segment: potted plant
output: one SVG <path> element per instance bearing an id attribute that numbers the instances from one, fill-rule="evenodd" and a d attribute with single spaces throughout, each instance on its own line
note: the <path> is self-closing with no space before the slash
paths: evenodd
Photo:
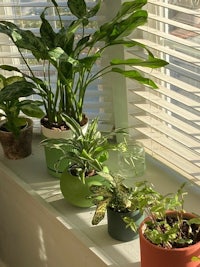
<path id="1" fill-rule="evenodd" d="M 53 6 L 45 8 L 40 17 L 41 21 L 40 32 L 39 36 L 28 30 L 21 29 L 14 23 L 7 21 L 0 21 L 0 32 L 9 36 L 17 48 L 31 75 L 28 75 L 18 68 L 5 65 L 1 66 L 2 69 L 18 71 L 34 81 L 37 85 L 38 93 L 42 98 L 46 114 L 41 123 L 46 127 L 51 129 L 60 128 L 59 132 L 65 131 L 68 127 L 64 123 L 62 119 L 62 114 L 64 113 L 76 120 L 81 125 L 85 123 L 85 118 L 83 112 L 83 108 L 85 93 L 89 85 L 104 75 L 114 72 L 152 87 L 153 88 L 158 88 L 152 80 L 145 77 L 139 72 L 135 70 L 124 70 L 124 66 L 132 67 L 137 66 L 141 66 L 151 68 L 159 68 L 165 66 L 167 62 L 157 58 L 153 55 L 145 45 L 133 40 L 126 38 L 128 35 L 146 22 L 148 17 L 147 11 L 142 9 L 148 0 L 137 0 L 122 3 L 117 12 L 112 19 L 97 27 L 94 32 L 88 33 L 87 28 L 92 19 L 94 19 L 97 13 L 100 9 L 103 1 L 99 1 L 89 9 L 84 0 L 68 0 L 65 8 L 61 6 L 54 0 L 50 0 Z M 95 72 L 92 71 L 94 67 L 102 57 L 108 48 L 113 46 L 136 47 L 146 51 L 147 58 L 130 58 L 126 60 L 114 58 L 108 64 Z M 37 77 L 23 54 L 24 49 L 30 52 L 37 61 L 42 63 L 43 67 L 43 79 Z M 58 29 L 54 30 L 51 24 L 46 17 L 46 10 L 54 7 L 55 15 L 58 19 L 57 25 Z M 65 23 L 63 18 L 65 15 L 64 8 L 73 16 L 74 20 L 69 24 Z M 45 132 L 45 136 L 52 138 L 52 133 Z M 53 87 L 53 80 L 56 74 L 56 82 Z M 55 71 L 55 75 L 51 74 Z"/>
<path id="2" fill-rule="evenodd" d="M 149 206 L 153 198 L 151 195 L 155 193 L 146 181 L 139 182 L 135 182 L 132 187 L 127 186 L 124 182 L 124 178 L 118 174 L 117 175 L 101 173 L 101 176 L 105 178 L 108 181 L 109 185 L 92 185 L 90 189 L 92 193 L 91 197 L 93 201 L 96 206 L 96 210 L 93 217 L 92 222 L 93 225 L 97 225 L 104 217 L 107 211 L 108 231 L 109 235 L 115 239 L 122 241 L 129 241 L 134 239 L 138 237 L 138 228 L 144 217 L 143 213 L 145 208 L 148 203 Z"/>
<path id="3" fill-rule="evenodd" d="M 40 32 L 40 37 L 29 30 L 22 29 L 12 22 L 4 21 L 0 21 L 0 33 L 7 34 L 16 46 L 29 71 L 30 75 L 17 68 L 5 65 L 0 67 L 5 70 L 13 70 L 21 73 L 37 84 L 38 92 L 42 99 L 46 114 L 41 121 L 43 135 L 48 138 L 71 138 L 72 134 L 68 127 L 62 119 L 63 112 L 74 119 L 82 126 L 88 121 L 87 117 L 83 114 L 83 107 L 86 90 L 94 81 L 99 79 L 103 76 L 113 72 L 137 81 L 153 88 L 157 88 L 156 84 L 131 67 L 137 66 L 141 66 L 149 68 L 159 68 L 164 66 L 168 63 L 163 60 L 156 58 L 146 46 L 134 40 L 127 38 L 129 34 L 145 23 L 148 17 L 147 11 L 142 9 L 148 0 L 136 0 L 129 2 L 124 2 L 112 19 L 100 25 L 93 32 L 88 33 L 87 28 L 98 12 L 101 8 L 102 0 L 91 7 L 87 6 L 85 0 L 68 0 L 66 7 L 60 6 L 55 0 L 51 0 L 52 6 L 44 9 L 40 17 L 41 21 Z M 115 46 L 130 47 L 134 47 L 145 50 L 147 57 L 123 59 L 114 58 L 105 66 L 94 71 L 95 67 L 105 54 L 108 48 L 111 48 Z M 47 147 L 45 153 L 47 164 L 47 170 L 52 176 L 60 177 L 61 171 L 59 175 L 52 166 L 53 161 L 59 159 L 61 155 L 55 148 L 52 155 Z M 24 49 L 30 52 L 36 61 L 41 62 L 43 67 L 42 78 L 37 77 L 23 54 Z M 46 11 L 51 8 L 54 8 L 55 17 L 58 17 L 57 28 L 55 31 L 46 17 Z M 64 8 L 71 14 L 74 19 L 70 24 L 65 23 L 64 18 L 65 15 Z M 125 71 L 124 66 L 130 68 Z"/>
<path id="4" fill-rule="evenodd" d="M 88 127 L 85 133 L 81 126 L 73 119 L 64 114 L 63 115 L 63 119 L 73 132 L 73 137 L 68 139 L 46 139 L 42 141 L 42 144 L 52 149 L 55 147 L 61 151 L 62 155 L 57 161 L 55 168 L 58 168 L 63 159 L 67 159 L 68 161 L 63 170 L 63 172 L 60 178 L 60 187 L 63 195 L 67 201 L 75 206 L 82 207 L 89 207 L 93 205 L 92 201 L 89 197 L 91 193 L 89 187 L 94 184 L 100 185 L 104 182 L 104 178 L 98 175 L 98 172 L 108 172 L 108 168 L 105 164 L 109 156 L 108 151 L 111 150 L 117 149 L 117 145 L 113 144 L 108 140 L 112 133 L 105 136 L 101 135 L 97 128 L 98 126 L 98 118 L 94 119 L 88 126 Z"/>
<path id="5" fill-rule="evenodd" d="M 41 101 L 36 101 L 29 99 L 22 99 L 28 97 L 35 94 L 35 84 L 32 83 L 25 80 L 25 78 L 18 76 L 12 76 L 7 78 L 0 74 L 0 116 L 1 120 L 0 129 L 0 139 L 4 152 L 5 156 L 10 159 L 18 159 L 23 158 L 31 154 L 31 147 L 32 137 L 33 123 L 31 119 L 20 116 L 20 112 L 28 116 L 41 118 L 44 114 L 42 110 L 40 109 Z"/>
<path id="6" fill-rule="evenodd" d="M 172 266 L 191 267 L 196 267 L 200 265 L 197 260 L 200 255 L 200 219 L 197 215 L 185 212 L 183 208 L 184 200 L 184 195 L 187 193 L 183 191 L 184 183 L 177 192 L 176 194 L 169 194 L 164 196 L 161 194 L 155 194 L 154 205 L 146 207 L 147 217 L 142 223 L 139 230 L 140 238 L 141 260 L 141 267 L 161 267 L 159 266 L 168 267 Z"/>

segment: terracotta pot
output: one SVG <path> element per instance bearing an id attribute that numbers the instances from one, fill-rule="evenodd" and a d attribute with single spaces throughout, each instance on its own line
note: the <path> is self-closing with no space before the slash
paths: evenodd
<path id="1" fill-rule="evenodd" d="M 200 261 L 192 261 L 192 256 L 196 256 L 200 257 L 200 242 L 197 243 L 193 245 L 183 248 L 176 248 L 168 249 L 160 247 L 157 246 L 153 244 L 144 237 L 143 233 L 145 225 L 144 222 L 149 219 L 147 217 L 141 225 L 139 231 L 140 240 L 141 262 L 141 267 L 199 267 L 200 265 Z M 196 217 L 192 214 L 188 213 L 184 214 L 189 218 Z"/>
<path id="2" fill-rule="evenodd" d="M 88 208 L 94 205 L 92 201 L 87 197 L 89 197 L 91 193 L 90 189 L 89 189 L 91 185 L 101 185 L 104 183 L 105 179 L 98 175 L 96 175 L 85 178 L 85 184 L 76 176 L 71 175 L 66 169 L 61 176 L 60 179 L 60 188 L 63 195 L 66 200 L 71 204 L 77 207 Z"/>
<path id="3" fill-rule="evenodd" d="M 134 232 L 130 227 L 127 227 L 127 224 L 124 222 L 123 217 L 129 217 L 133 219 L 138 226 L 139 226 L 142 221 L 144 218 L 144 217 L 139 211 L 127 212 L 126 213 L 122 212 L 117 212 L 110 208 L 108 208 L 107 211 L 108 231 L 109 235 L 113 238 L 117 240 L 125 242 L 130 241 L 137 238 L 138 236 L 138 232 Z"/>
<path id="4" fill-rule="evenodd" d="M 1 144 L 3 148 L 4 154 L 8 159 L 12 159 L 14 160 L 24 158 L 30 155 L 32 151 L 32 140 L 33 126 L 33 122 L 32 120 L 27 118 L 28 126 L 24 127 L 20 132 L 19 136 L 15 137 L 12 132 L 8 132 L 1 130 L 0 131 L 0 138 Z"/>

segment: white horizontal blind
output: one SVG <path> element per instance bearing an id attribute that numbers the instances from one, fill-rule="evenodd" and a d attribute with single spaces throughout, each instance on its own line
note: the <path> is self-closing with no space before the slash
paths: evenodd
<path id="1" fill-rule="evenodd" d="M 146 75 L 154 80 L 159 87 L 158 91 L 142 87 L 128 81 L 129 98 L 128 96 L 129 125 L 132 126 L 131 133 L 143 142 L 147 151 L 160 160 L 194 182 L 200 184 L 200 0 L 149 0 L 147 7 L 149 14 L 148 23 L 140 28 L 135 37 L 148 46 L 154 54 L 168 61 L 169 65 L 163 69 L 150 70 L 141 69 Z M 137 55 L 141 51 L 128 51 Z"/>
<path id="2" fill-rule="evenodd" d="M 15 23 L 19 26 L 24 29 L 28 29 L 32 31 L 37 34 L 39 34 L 40 20 L 40 15 L 45 7 L 52 6 L 51 1 L 47 0 L 0 0 L 0 20 L 7 20 Z M 102 79 L 90 86 L 87 91 L 86 94 L 84 110 L 88 117 L 91 119 L 97 116 L 99 116 L 101 124 L 105 130 L 111 128 L 113 124 L 112 105 L 112 98 L 111 91 L 110 87 L 102 86 L 104 80 Z M 8 38 L 4 35 L 0 33 L 0 64 L 8 64 L 13 65 L 24 71 L 28 71 L 16 48 Z M 31 62 L 33 69 L 36 76 L 40 77 L 43 68 L 37 61 L 33 59 L 32 55 L 26 51 L 24 51 L 25 58 L 29 60 L 29 64 Z M 73 19 L 67 7 L 67 1 L 58 0 L 59 5 L 62 6 L 62 13 L 66 22 L 72 21 Z M 55 12 L 53 7 L 48 10 L 48 19 L 56 29 Z M 99 17 L 95 17 L 87 31 L 89 32 L 93 31 L 99 20 Z M 95 0 L 86 0 L 89 7 L 93 6 L 97 1 Z M 56 74 L 52 70 L 52 75 Z M 101 22 L 103 19 L 102 14 L 101 16 Z M 11 73 L 5 73 L 9 76 Z M 99 66 L 95 66 L 96 69 Z"/>

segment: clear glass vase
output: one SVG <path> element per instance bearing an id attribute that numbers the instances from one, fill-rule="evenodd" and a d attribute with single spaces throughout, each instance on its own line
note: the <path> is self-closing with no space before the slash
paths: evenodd
<path id="1" fill-rule="evenodd" d="M 140 177 L 144 175 L 146 168 L 145 154 L 145 150 L 143 145 L 141 142 L 137 141 L 130 140 L 124 142 L 118 154 L 119 170 L 120 173 L 124 178 Z"/>

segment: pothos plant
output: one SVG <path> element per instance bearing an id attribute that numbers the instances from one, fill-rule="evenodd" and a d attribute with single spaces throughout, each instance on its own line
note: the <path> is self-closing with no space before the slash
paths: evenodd
<path id="1" fill-rule="evenodd" d="M 39 36 L 28 30 L 23 29 L 11 22 L 7 21 L 0 21 L 0 33 L 8 35 L 17 48 L 30 73 L 30 75 L 15 67 L 6 65 L 0 66 L 1 70 L 16 71 L 33 80 L 37 85 L 38 93 L 42 98 L 49 127 L 54 123 L 54 127 L 62 122 L 62 112 L 73 118 L 79 123 L 83 120 L 83 105 L 86 91 L 90 84 L 104 75 L 114 72 L 154 88 L 158 87 L 152 80 L 145 77 L 138 71 L 134 69 L 124 70 L 124 66 L 132 67 L 139 66 L 150 68 L 159 68 L 165 66 L 167 62 L 154 56 L 150 50 L 143 44 L 135 40 L 128 39 L 127 37 L 140 26 L 147 22 L 148 15 L 147 11 L 142 9 L 148 0 L 135 0 L 127 2 L 123 2 L 116 13 L 113 18 L 99 26 L 97 24 L 93 32 L 88 33 L 87 29 L 91 22 L 95 17 L 100 9 L 103 2 L 102 0 L 97 1 L 93 6 L 87 6 L 85 0 L 70 0 L 66 1 L 66 6 L 60 6 L 55 0 L 51 0 L 51 6 L 44 9 L 40 16 L 41 23 Z M 141 57 L 124 59 L 114 58 L 105 66 L 95 71 L 94 66 L 98 64 L 108 48 L 113 46 L 132 47 L 136 47 L 146 51 L 146 58 Z M 31 53 L 34 59 L 43 65 L 43 70 L 41 79 L 35 75 L 33 69 L 24 55 L 25 50 Z M 54 7 L 56 24 L 57 28 L 55 30 L 46 16 L 47 12 Z M 67 12 L 74 19 L 69 23 L 65 23 L 64 18 Z M 52 73 L 56 72 L 56 79 Z M 54 79 L 56 80 L 54 87 L 53 83 Z"/>
<path id="2" fill-rule="evenodd" d="M 145 222 L 146 226 L 144 230 L 144 235 L 149 241 L 158 246 L 169 249 L 173 248 L 177 248 L 186 247 L 196 243 L 200 241 L 200 217 L 188 218 L 184 209 L 184 196 L 188 193 L 184 191 L 185 183 L 178 189 L 177 193 L 173 194 L 164 195 L 157 193 L 152 206 L 147 205 L 145 209 L 148 218 Z"/>

